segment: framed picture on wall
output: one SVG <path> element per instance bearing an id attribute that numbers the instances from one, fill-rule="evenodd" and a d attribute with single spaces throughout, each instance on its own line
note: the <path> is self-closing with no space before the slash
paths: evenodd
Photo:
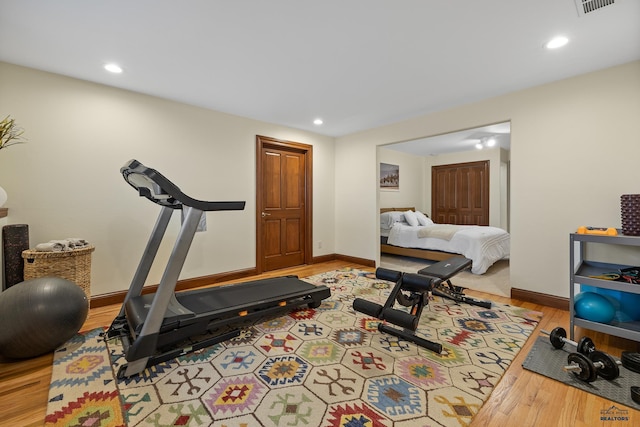
<path id="1" fill-rule="evenodd" d="M 395 165 L 386 163 L 380 163 L 379 186 L 380 190 L 399 191 L 399 165 Z"/>

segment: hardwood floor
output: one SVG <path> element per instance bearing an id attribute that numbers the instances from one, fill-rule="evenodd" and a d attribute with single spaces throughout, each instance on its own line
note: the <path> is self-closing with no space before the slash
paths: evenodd
<path id="1" fill-rule="evenodd" d="M 577 426 L 581 427 L 610 426 L 630 427 L 640 425 L 640 411 L 607 400 L 523 369 L 521 365 L 532 346 L 539 329 L 550 330 L 557 326 L 569 327 L 569 312 L 475 291 L 467 291 L 469 295 L 523 307 L 543 312 L 544 316 L 537 329 L 517 356 L 487 401 L 473 420 L 472 426 L 513 426 L 524 427 Z M 46 409 L 53 356 L 49 354 L 34 359 L 10 362 L 0 359 L 0 426 L 43 426 Z M 619 358 L 622 350 L 638 351 L 639 343 L 586 330 L 578 330 L 576 336 L 590 335 L 600 350 Z M 324 263 L 276 271 L 258 277 L 270 277 L 288 274 L 294 274 L 304 277 L 340 268 L 348 267 L 371 271 L 373 268 L 342 261 L 333 261 Z M 120 308 L 119 304 L 90 310 L 89 316 L 82 329 L 86 330 L 110 324 Z M 613 405 L 622 410 L 627 410 L 629 419 L 625 421 L 600 421 L 601 411 L 608 409 Z"/>

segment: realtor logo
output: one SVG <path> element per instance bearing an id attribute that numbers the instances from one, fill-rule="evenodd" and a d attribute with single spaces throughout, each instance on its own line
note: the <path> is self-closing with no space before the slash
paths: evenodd
<path id="1" fill-rule="evenodd" d="M 601 417 L 600 415 L 600 421 L 629 421 L 628 410 L 618 408 L 614 405 L 607 409 L 600 410 Z"/>

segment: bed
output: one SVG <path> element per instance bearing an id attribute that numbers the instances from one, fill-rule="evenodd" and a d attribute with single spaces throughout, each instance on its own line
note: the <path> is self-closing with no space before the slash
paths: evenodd
<path id="1" fill-rule="evenodd" d="M 428 260 L 439 261 L 455 256 L 463 256 L 472 260 L 472 267 L 471 272 L 475 274 L 484 274 L 490 266 L 500 259 L 508 258 L 510 249 L 510 238 L 509 233 L 497 227 L 468 225 L 435 224 L 427 216 L 411 207 L 404 208 L 381 208 L 380 220 L 381 253 L 414 257 Z"/>

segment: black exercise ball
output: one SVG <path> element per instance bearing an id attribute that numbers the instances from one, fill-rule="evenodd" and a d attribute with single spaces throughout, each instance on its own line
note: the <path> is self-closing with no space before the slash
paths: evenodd
<path id="1" fill-rule="evenodd" d="M 34 357 L 53 351 L 74 336 L 82 326 L 88 315 L 89 303 L 84 291 L 77 285 L 70 281 L 56 277 L 42 277 L 21 282 L 0 293 L 0 354 L 8 358 L 20 359 Z"/>

